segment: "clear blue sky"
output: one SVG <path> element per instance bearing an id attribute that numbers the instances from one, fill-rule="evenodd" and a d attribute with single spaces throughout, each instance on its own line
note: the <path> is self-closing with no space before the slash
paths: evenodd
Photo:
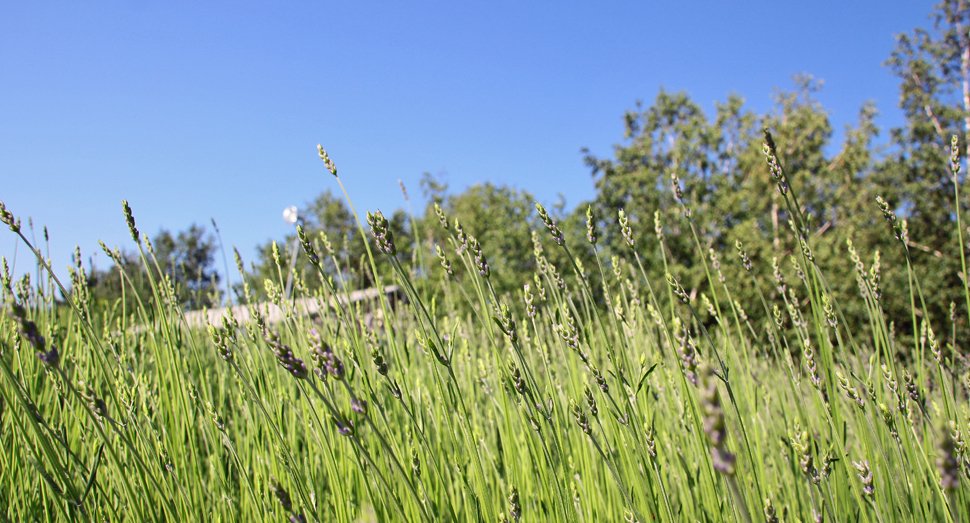
<path id="1" fill-rule="evenodd" d="M 839 132 L 867 99 L 877 102 L 883 129 L 901 124 L 896 81 L 882 65 L 894 46 L 894 34 L 929 25 L 929 1 L 695 2 L 399 2 L 128 2 L 4 2 L 0 8 L 0 197 L 14 214 L 49 227 L 54 268 L 63 275 L 76 243 L 86 256 L 98 252 L 97 239 L 132 250 L 119 201 L 130 200 L 140 230 L 152 235 L 161 227 L 175 231 L 216 218 L 226 243 L 252 259 L 256 245 L 289 232 L 280 215 L 286 205 L 300 205 L 336 184 L 315 153 L 317 142 L 329 150 L 358 210 L 403 206 L 397 180 L 402 179 L 420 207 L 420 174 L 446 172 L 453 191 L 487 180 L 532 191 L 540 201 L 554 202 L 562 192 L 570 207 L 593 196 L 593 182 L 578 150 L 585 145 L 602 157 L 622 138 L 622 115 L 638 98 L 650 103 L 660 89 L 685 90 L 711 114 L 714 103 L 737 91 L 756 112 L 770 109 L 772 88 L 790 88 L 792 73 L 807 72 L 826 81 L 820 97 Z M 0 255 L 14 255 L 14 235 L 0 230 Z M 19 249 L 19 273 L 30 263 Z M 101 253 L 95 260 L 103 269 L 109 262 Z"/>

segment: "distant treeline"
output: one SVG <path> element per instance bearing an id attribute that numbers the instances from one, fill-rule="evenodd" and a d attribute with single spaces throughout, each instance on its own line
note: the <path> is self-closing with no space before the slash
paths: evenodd
<path id="1" fill-rule="evenodd" d="M 794 89 L 774 93 L 775 106 L 764 115 L 749 111 L 740 96 L 732 95 L 709 116 L 686 93 L 661 91 L 651 104 L 638 104 L 624 115 L 623 135 L 610 159 L 582 151 L 595 183 L 596 198 L 567 209 L 563 203 L 551 210 L 573 252 L 588 254 L 578 260 L 594 289 L 602 287 L 592 247 L 606 259 L 629 248 L 618 228 L 618 210 L 626 213 L 639 251 L 646 254 L 647 276 L 661 283 L 669 270 L 694 297 L 711 293 L 704 266 L 692 261 L 701 253 L 732 284 L 738 305 L 757 322 L 767 321 L 752 279 L 740 277 L 744 271 L 735 243 L 742 242 L 756 275 L 777 282 L 773 288 L 762 290 L 770 304 L 782 303 L 781 294 L 803 285 L 795 256 L 801 249 L 788 230 L 790 217 L 774 181 L 764 150 L 765 129 L 770 130 L 794 197 L 810 225 L 814 255 L 836 294 L 858 296 L 862 277 L 874 285 L 899 337 L 912 337 L 917 323 L 928 320 L 936 332 L 967 333 L 964 261 L 969 236 L 964 168 L 954 175 L 951 139 L 965 160 L 970 142 L 970 8 L 948 1 L 937 8 L 934 27 L 897 36 L 897 45 L 885 64 L 898 79 L 905 126 L 889 130 L 888 146 L 876 147 L 875 105 L 862 105 L 857 123 L 844 129 L 842 145 L 833 153 L 830 114 L 815 97 L 823 84 L 807 75 L 796 75 Z M 447 227 L 457 227 L 480 243 L 497 293 L 517 297 L 539 268 L 532 231 L 543 231 L 532 193 L 486 182 L 455 193 L 441 180 L 426 173 L 420 185 L 428 204 L 415 215 L 405 192 L 402 208 L 387 214 L 400 257 L 429 293 L 441 292 L 436 282 L 446 275 L 435 249 L 456 260 Z M 304 227 L 337 285 L 361 289 L 375 284 L 357 223 L 346 202 L 328 189 L 300 209 Z M 212 306 L 226 299 L 217 264 L 218 242 L 204 227 L 195 225 L 175 235 L 163 230 L 153 240 L 157 275 L 168 279 L 189 308 Z M 236 255 L 245 280 L 233 290 L 235 301 L 248 291 L 253 299 L 266 294 L 265 281 L 287 281 L 293 235 L 260 246 L 257 258 L 246 267 Z M 122 298 L 117 269 L 90 269 L 85 276 L 93 296 L 109 305 Z M 298 256 L 294 284 L 313 290 L 323 283 L 304 256 Z M 845 317 L 858 329 L 868 329 L 863 300 L 843 300 Z M 905 223 L 905 251 L 881 212 L 877 196 Z M 906 264 L 911 262 L 930 301 L 914 306 Z M 542 255 L 567 278 L 574 277 L 559 249 L 546 249 Z M 132 254 L 114 253 L 129 272 L 141 262 Z M 594 248 L 587 239 L 587 212 L 592 218 L 597 237 Z M 945 340 L 959 350 L 970 340 L 947 335 Z M 604 267 L 607 279 L 617 271 L 626 277 L 630 267 Z M 710 250 L 697 254 L 693 234 Z M 140 299 L 150 299 L 147 285 L 137 286 Z M 460 280 L 467 267 L 453 265 L 454 276 Z M 688 211 L 697 229 L 691 230 L 683 215 Z M 663 248 L 672 264 L 660 263 Z"/>

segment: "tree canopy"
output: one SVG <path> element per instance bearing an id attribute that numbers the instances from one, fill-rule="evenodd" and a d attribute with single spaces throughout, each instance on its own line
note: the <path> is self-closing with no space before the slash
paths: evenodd
<path id="1" fill-rule="evenodd" d="M 845 128 L 841 144 L 833 144 L 833 126 L 828 112 L 816 98 L 824 83 L 806 74 L 794 75 L 793 87 L 773 93 L 774 106 L 762 115 L 748 109 L 742 96 L 733 93 L 709 114 L 687 93 L 661 90 L 650 104 L 639 102 L 623 115 L 620 138 L 608 158 L 583 149 L 581 153 L 596 186 L 593 200 L 552 211 L 587 278 L 601 288 L 596 263 L 627 248 L 616 221 L 622 209 L 646 258 L 648 277 L 661 281 L 669 270 L 691 294 L 719 295 L 708 274 L 715 263 L 722 277 L 736 280 L 734 300 L 742 304 L 757 304 L 756 290 L 733 253 L 737 242 L 742 242 L 758 276 L 775 278 L 779 285 L 766 291 L 768 300 L 784 299 L 783 293 L 798 293 L 799 266 L 793 255 L 802 249 L 787 231 L 791 219 L 764 158 L 765 129 L 771 132 L 819 264 L 831 275 L 833 291 L 844 296 L 859 293 L 857 277 L 877 280 L 885 307 L 901 336 L 914 336 L 918 329 L 910 315 L 910 282 L 906 268 L 909 262 L 935 300 L 917 308 L 919 316 L 942 326 L 951 314 L 963 326 L 969 304 L 964 301 L 962 264 L 966 203 L 957 199 L 955 188 L 965 184 L 964 170 L 955 178 L 951 171 L 950 136 L 956 134 L 960 150 L 970 154 L 970 10 L 964 1 L 947 0 L 936 7 L 932 27 L 901 34 L 885 65 L 898 78 L 905 125 L 888 131 L 888 144 L 878 146 L 877 108 L 870 102 L 860 105 L 857 122 Z M 485 181 L 454 193 L 444 181 L 426 174 L 422 182 L 426 203 L 418 216 L 401 208 L 387 214 L 397 245 L 397 258 L 409 267 L 425 292 L 437 292 L 435 282 L 444 277 L 462 279 L 476 267 L 462 265 L 454 239 L 456 222 L 480 244 L 491 271 L 491 282 L 498 295 L 516 296 L 545 262 L 537 263 L 535 238 L 545 246 L 542 257 L 568 276 L 572 263 L 549 241 L 535 207 L 535 196 L 523 189 Z M 323 274 L 314 270 L 304 255 L 297 258 L 295 284 L 307 293 L 320 289 L 326 277 L 337 287 L 360 288 L 393 282 L 375 282 L 364 241 L 374 241 L 365 223 L 363 238 L 347 203 L 328 189 L 301 207 L 301 223 L 322 259 Z M 172 279 L 189 308 L 212 304 L 220 276 L 212 266 L 215 244 L 200 226 L 173 235 L 163 230 L 154 239 L 157 272 Z M 295 233 L 260 245 L 255 261 L 243 272 L 255 299 L 266 295 L 265 281 L 280 286 L 287 278 Z M 875 201 L 881 196 L 908 227 L 907 252 L 894 240 Z M 92 274 L 91 285 L 103 298 L 119 295 L 114 270 Z M 846 317 L 865 329 L 863 305 L 847 299 Z M 585 242 L 587 209 L 600 236 L 595 247 Z M 436 249 L 452 262 L 452 276 L 444 274 Z M 137 266 L 136 257 L 119 256 L 121 265 Z M 698 254 L 696 242 L 707 250 Z"/>

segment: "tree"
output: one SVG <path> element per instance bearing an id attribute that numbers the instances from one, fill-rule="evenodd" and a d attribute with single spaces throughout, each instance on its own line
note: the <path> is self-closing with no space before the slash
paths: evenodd
<path id="1" fill-rule="evenodd" d="M 189 228 L 174 235 L 163 227 L 150 242 L 148 269 L 157 282 L 166 277 L 171 284 L 179 303 L 191 310 L 220 304 L 220 293 L 219 284 L 221 277 L 214 267 L 217 245 L 215 239 L 203 226 L 192 224 Z M 138 298 L 147 306 L 153 299 L 150 282 L 145 273 L 146 269 L 137 255 L 119 251 L 113 257 L 116 263 L 105 271 L 92 269 L 88 279 L 88 286 L 92 296 L 101 303 L 111 306 L 124 295 L 126 311 L 132 312 L 136 310 Z M 120 273 L 123 269 L 126 276 L 124 294 L 122 290 L 122 279 Z"/>
<path id="2" fill-rule="evenodd" d="M 771 130 L 794 193 L 815 234 L 812 239 L 819 265 L 851 273 L 852 267 L 844 262 L 844 239 L 872 216 L 856 212 L 872 194 L 867 177 L 873 138 L 878 131 L 871 122 L 876 110 L 870 105 L 862 107 L 858 126 L 848 129 L 841 152 L 831 159 L 824 152 L 833 134 L 827 113 L 813 96 L 822 86 L 808 75 L 795 76 L 796 90 L 775 92 L 775 110 L 760 116 L 743 109 L 743 99 L 735 95 L 719 105 L 712 122 L 685 93 L 670 94 L 661 90 L 652 106 L 625 114 L 625 142 L 614 147 L 614 159 L 600 159 L 587 152 L 585 160 L 596 180 L 597 194 L 595 204 L 604 220 L 604 240 L 609 250 L 626 250 L 616 226 L 616 211 L 622 207 L 632 222 L 640 251 L 645 257 L 650 278 L 661 283 L 669 269 L 691 294 L 723 294 L 719 285 L 711 289 L 702 261 L 712 249 L 721 256 L 721 271 L 733 283 L 732 291 L 753 317 L 765 319 L 751 279 L 733 258 L 735 240 L 741 240 L 755 263 L 754 271 L 761 281 L 771 281 L 774 270 L 771 262 L 777 258 L 782 274 L 795 277 L 789 258 L 800 249 L 788 226 L 789 212 L 768 171 L 762 147 L 765 127 Z M 673 191 L 671 176 L 676 174 L 690 215 L 689 221 Z M 663 234 L 663 252 L 654 234 L 655 212 Z M 843 292 L 853 291 L 853 277 L 839 279 Z M 781 299 L 776 289 L 769 289 L 769 299 Z M 662 252 L 669 262 L 661 263 Z"/>
<path id="3" fill-rule="evenodd" d="M 935 6 L 932 30 L 917 28 L 909 34 L 896 35 L 897 45 L 886 64 L 900 80 L 900 105 L 906 118 L 904 126 L 890 130 L 892 149 L 875 167 L 875 177 L 881 194 L 908 223 L 910 241 L 908 247 L 925 292 L 933 296 L 927 302 L 927 311 L 917 302 L 918 314 L 929 319 L 938 332 L 948 323 L 950 302 L 956 305 L 958 324 L 966 326 L 967 306 L 964 296 L 966 285 L 960 262 L 960 231 L 956 223 L 959 212 L 962 225 L 966 226 L 966 201 L 956 202 L 953 176 L 950 170 L 950 137 L 957 134 L 959 147 L 966 153 L 970 151 L 970 18 L 970 8 L 964 0 L 947 0 Z M 901 309 L 909 305 L 908 280 L 901 277 L 898 283 L 903 299 L 895 306 Z M 905 252 L 897 242 L 888 252 L 902 266 L 905 262 Z M 915 332 L 912 323 L 902 318 L 897 324 L 903 332 Z M 966 181 L 964 169 L 956 181 L 962 188 Z"/>
<path id="4" fill-rule="evenodd" d="M 334 283 L 339 289 L 342 280 L 349 288 L 368 288 L 376 285 L 367 256 L 367 251 L 359 232 L 357 222 L 344 200 L 335 196 L 331 190 L 327 189 L 319 194 L 315 199 L 306 203 L 300 211 L 301 223 L 319 255 L 325 276 L 334 279 Z M 253 265 L 253 272 L 246 277 L 256 279 L 253 289 L 259 297 L 265 296 L 265 280 L 273 281 L 277 286 L 285 285 L 289 274 L 289 265 L 296 236 L 295 231 L 276 243 L 280 256 L 279 271 L 273 253 L 273 239 L 257 247 L 257 261 Z M 390 228 L 395 237 L 398 255 L 402 259 L 410 259 L 414 246 L 406 239 L 411 233 L 406 213 L 398 208 L 389 218 Z M 310 264 L 299 245 L 295 273 L 298 277 L 298 284 L 304 285 L 307 291 L 314 292 L 320 289 L 323 283 L 320 273 Z M 380 269 L 387 261 L 371 245 L 380 274 L 388 274 Z M 368 226 L 364 223 L 364 229 L 368 236 L 368 241 L 372 241 Z"/>
<path id="5" fill-rule="evenodd" d="M 427 173 L 421 183 L 430 199 L 424 212 L 429 222 L 421 229 L 429 232 L 433 241 L 445 251 L 459 277 L 465 272 L 448 240 L 449 234 L 438 222 L 433 205 L 438 204 L 449 220 L 449 227 L 454 227 L 455 219 L 460 222 L 464 231 L 480 242 L 491 272 L 490 279 L 498 295 L 515 292 L 531 279 L 533 267 L 531 231 L 541 227 L 537 221 L 534 196 L 529 192 L 504 185 L 499 186 L 489 182 L 470 186 L 463 193 L 449 194 L 447 184 L 436 180 Z"/>

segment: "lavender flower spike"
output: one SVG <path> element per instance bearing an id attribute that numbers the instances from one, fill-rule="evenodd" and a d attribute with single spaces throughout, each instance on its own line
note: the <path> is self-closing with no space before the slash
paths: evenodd
<path id="1" fill-rule="evenodd" d="M 726 443 L 726 424 L 713 369 L 710 364 L 705 362 L 698 367 L 700 404 L 703 418 L 703 428 L 712 446 L 712 458 L 714 468 L 724 474 L 731 476 L 735 474 L 736 470 L 735 466 L 736 456 L 728 451 Z"/>
<path id="2" fill-rule="evenodd" d="M 547 229 L 548 229 L 553 238 L 560 246 L 564 245 L 564 236 L 562 231 L 555 223 L 542 205 L 536 202 L 535 205 L 539 215 Z"/>

